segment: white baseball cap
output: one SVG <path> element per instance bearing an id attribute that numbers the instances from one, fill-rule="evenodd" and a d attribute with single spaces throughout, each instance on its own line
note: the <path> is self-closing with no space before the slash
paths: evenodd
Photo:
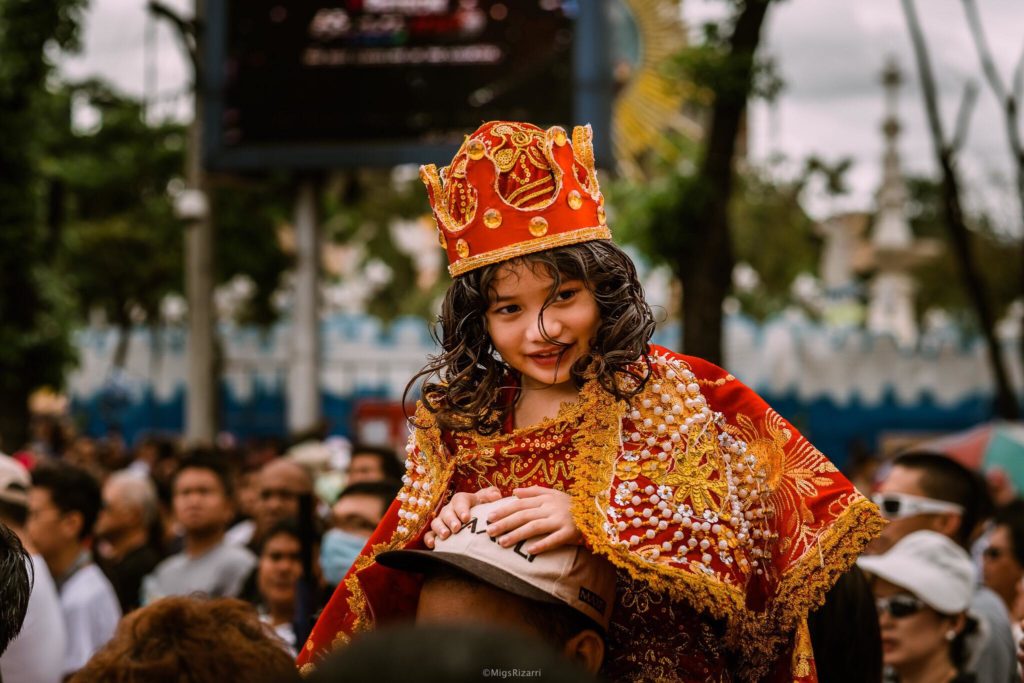
<path id="1" fill-rule="evenodd" d="M 857 564 L 864 570 L 910 592 L 926 604 L 942 614 L 958 614 L 968 609 L 975 591 L 976 575 L 974 566 L 968 554 L 949 537 L 933 531 L 923 530 L 909 534 L 897 542 L 885 554 L 859 557 Z"/>
<path id="2" fill-rule="evenodd" d="M 523 598 L 553 604 L 565 604 L 577 610 L 607 630 L 615 600 L 616 571 L 608 561 L 595 555 L 582 546 L 564 546 L 535 555 L 526 552 L 525 548 L 534 538 L 506 548 L 487 534 L 487 516 L 494 509 L 517 498 L 507 497 L 497 501 L 476 506 L 470 510 L 471 519 L 446 539 L 437 538 L 434 550 L 398 550 L 381 553 L 374 559 L 384 566 L 422 574 L 441 565 L 459 570 L 479 580 Z"/>
<path id="3" fill-rule="evenodd" d="M 31 486 L 31 477 L 28 471 L 16 460 L 0 452 L 0 500 L 13 504 L 28 507 L 28 491 Z"/>

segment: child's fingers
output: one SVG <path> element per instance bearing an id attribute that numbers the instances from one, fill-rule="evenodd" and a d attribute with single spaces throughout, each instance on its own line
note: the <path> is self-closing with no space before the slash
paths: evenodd
<path id="1" fill-rule="evenodd" d="M 540 507 L 544 501 L 537 498 L 530 498 L 526 499 L 520 499 L 508 502 L 496 508 L 489 513 L 487 523 L 495 522 L 519 511 Z"/>
<path id="2" fill-rule="evenodd" d="M 499 489 L 495 486 L 489 487 L 479 491 L 474 494 L 474 504 L 479 504 L 493 502 L 500 499 L 502 495 Z"/>
<path id="3" fill-rule="evenodd" d="M 499 520 L 488 524 L 487 529 L 487 533 L 492 537 L 497 537 L 509 532 L 531 521 L 546 518 L 548 515 L 542 510 L 538 508 L 531 508 L 533 509 L 522 510 L 509 515 Z"/>
<path id="4" fill-rule="evenodd" d="M 498 543 L 503 547 L 510 547 L 520 542 L 548 532 L 551 532 L 561 527 L 553 526 L 550 518 L 543 518 L 531 521 L 516 528 L 498 539 Z"/>
<path id="5" fill-rule="evenodd" d="M 514 489 L 513 494 L 518 498 L 528 498 L 552 493 L 557 490 L 547 487 L 539 486 L 534 486 Z"/>
<path id="6" fill-rule="evenodd" d="M 444 539 L 451 533 L 446 522 L 442 517 L 445 513 L 444 509 L 440 514 L 431 521 L 430 526 L 432 532 L 438 537 Z"/>
<path id="7" fill-rule="evenodd" d="M 433 531 L 427 531 L 424 536 L 423 541 L 427 548 L 432 549 L 434 548 L 436 535 Z"/>
<path id="8" fill-rule="evenodd" d="M 470 521 L 470 510 L 474 503 L 474 494 L 468 493 L 458 493 L 453 496 L 450 504 L 456 517 L 455 522 L 456 526 L 451 528 L 453 532 L 457 532 L 460 525 L 460 521 L 464 523 Z"/>
<path id="9" fill-rule="evenodd" d="M 574 534 L 573 530 L 564 529 L 560 529 L 529 545 L 525 549 L 528 554 L 535 555 L 567 545 L 572 542 Z"/>

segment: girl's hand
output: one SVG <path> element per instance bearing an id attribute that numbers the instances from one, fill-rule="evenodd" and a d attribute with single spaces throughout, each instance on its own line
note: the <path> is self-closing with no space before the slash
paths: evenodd
<path id="1" fill-rule="evenodd" d="M 446 539 L 450 534 L 458 532 L 462 524 L 470 521 L 470 509 L 477 505 L 499 500 L 502 496 L 498 488 L 492 486 L 474 493 L 468 493 L 462 492 L 454 494 L 448 504 L 442 507 L 430 524 L 430 528 L 424 536 L 424 543 L 428 548 L 433 549 L 437 538 Z"/>
<path id="2" fill-rule="evenodd" d="M 498 539 L 498 543 L 504 547 L 510 547 L 524 540 L 544 534 L 548 534 L 524 549 L 534 555 L 566 545 L 580 545 L 583 538 L 573 519 L 570 509 L 571 499 L 568 493 L 540 486 L 526 488 L 516 488 L 513 493 L 519 500 L 501 506 L 489 515 L 487 530 L 489 535 Z"/>

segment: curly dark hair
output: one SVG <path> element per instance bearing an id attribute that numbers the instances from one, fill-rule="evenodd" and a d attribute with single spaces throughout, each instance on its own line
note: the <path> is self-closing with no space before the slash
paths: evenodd
<path id="1" fill-rule="evenodd" d="M 469 429 L 487 435 L 498 431 L 518 396 L 518 388 L 510 401 L 499 403 L 499 392 L 508 388 L 508 378 L 515 373 L 496 351 L 488 334 L 485 319 L 497 277 L 503 267 L 521 265 L 548 275 L 553 279 L 544 310 L 553 303 L 564 280 L 584 281 L 596 302 L 602 318 L 587 355 L 575 362 L 570 373 L 578 388 L 591 375 L 615 398 L 623 401 L 639 393 L 650 375 L 650 364 L 645 354 L 656 324 L 630 257 L 609 240 L 596 240 L 535 253 L 476 269 L 455 278 L 447 291 L 437 325 L 432 328 L 433 339 L 443 348 L 406 386 L 407 396 L 421 379 L 425 407 L 437 416 L 440 427 L 453 430 Z M 558 341 L 548 338 L 549 344 L 560 345 Z"/>
<path id="2" fill-rule="evenodd" d="M 141 680 L 150 683 L 221 683 L 225 681 L 243 681 L 257 683 L 280 683 L 299 680 L 292 657 L 260 620 L 254 608 L 241 600 L 230 598 L 169 597 L 132 612 L 121 621 L 113 638 L 71 679 L 71 683 L 134 683 Z"/>

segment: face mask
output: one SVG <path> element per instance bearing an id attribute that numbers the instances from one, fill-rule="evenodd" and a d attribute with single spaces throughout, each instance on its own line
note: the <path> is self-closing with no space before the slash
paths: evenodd
<path id="1" fill-rule="evenodd" d="M 325 581 L 330 585 L 338 585 L 342 580 L 367 542 L 367 538 L 359 536 L 337 529 L 330 529 L 324 535 L 321 541 L 320 552 L 320 560 L 322 573 Z"/>

